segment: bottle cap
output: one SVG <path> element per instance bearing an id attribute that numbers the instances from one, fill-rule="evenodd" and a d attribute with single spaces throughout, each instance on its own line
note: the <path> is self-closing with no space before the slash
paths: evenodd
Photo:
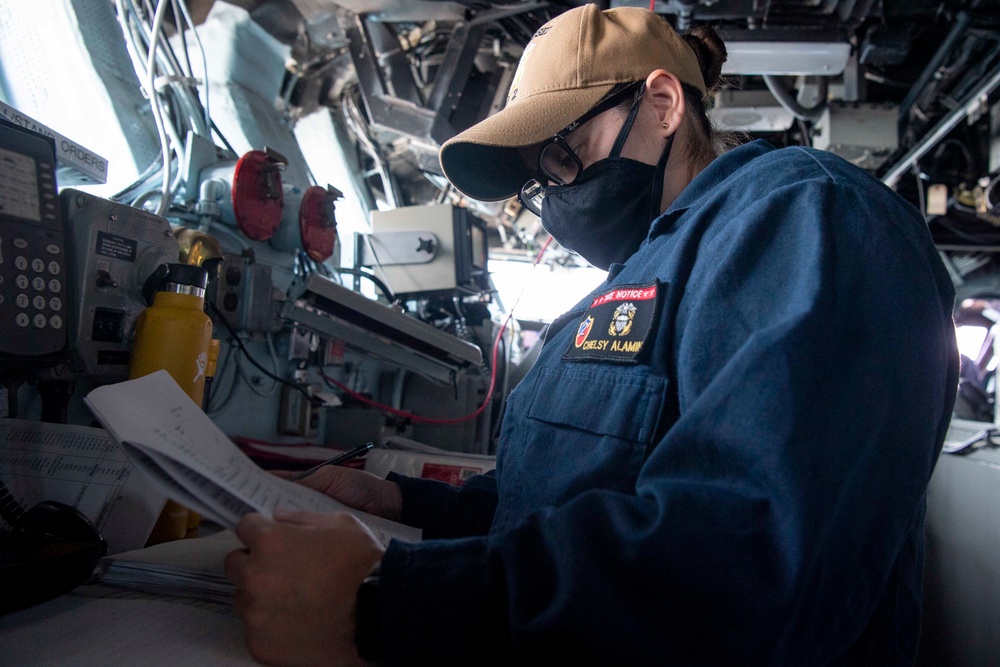
<path id="1" fill-rule="evenodd" d="M 176 263 L 168 263 L 168 275 L 165 280 L 165 285 L 173 284 L 194 287 L 202 290 L 206 289 L 208 280 L 208 274 L 207 270 L 199 266 Z"/>
<path id="2" fill-rule="evenodd" d="M 143 286 L 142 292 L 147 305 L 152 305 L 154 294 L 158 292 L 170 292 L 192 294 L 201 298 L 204 295 L 208 280 L 208 271 L 201 267 L 177 263 L 160 264 L 155 271 L 148 277 Z"/>

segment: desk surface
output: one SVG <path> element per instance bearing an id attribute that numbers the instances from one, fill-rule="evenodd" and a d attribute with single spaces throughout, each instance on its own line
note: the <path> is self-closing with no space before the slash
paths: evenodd
<path id="1" fill-rule="evenodd" d="M 42 666 L 71 664 L 81 667 L 133 664 L 148 666 L 189 664 L 234 665 L 256 665 L 245 647 L 242 625 L 228 605 L 149 595 L 92 584 L 38 606 L 0 617 L 0 664 Z"/>

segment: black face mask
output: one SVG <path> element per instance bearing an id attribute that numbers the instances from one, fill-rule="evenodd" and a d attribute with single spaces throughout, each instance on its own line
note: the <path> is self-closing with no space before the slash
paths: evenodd
<path id="1" fill-rule="evenodd" d="M 560 245 L 579 254 L 596 267 L 607 270 L 613 263 L 622 263 L 636 252 L 648 233 L 652 220 L 658 216 L 663 187 L 663 177 L 674 134 L 670 136 L 656 166 L 619 156 L 638 110 L 640 98 L 633 106 L 619 134 L 609 157 L 598 161 L 584 169 L 571 185 L 546 187 L 542 207 L 541 221 L 544 227 Z"/>

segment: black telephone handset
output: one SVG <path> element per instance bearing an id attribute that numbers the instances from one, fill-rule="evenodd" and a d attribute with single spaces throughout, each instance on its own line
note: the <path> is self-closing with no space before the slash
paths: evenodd
<path id="1" fill-rule="evenodd" d="M 38 359 L 63 352 L 67 342 L 66 326 L 67 300 L 65 243 L 55 173 L 55 148 L 51 139 L 11 123 L 0 114 L 0 335 L 0 360 L 10 361 Z"/>
<path id="2" fill-rule="evenodd" d="M 0 615 L 35 605 L 67 592 L 89 580 L 101 557 L 108 554 L 108 546 L 89 519 L 74 507 L 53 501 L 44 501 L 25 511 L 9 494 L 5 486 L 0 481 L 0 517 L 10 528 L 0 533 L 0 608 Z"/>

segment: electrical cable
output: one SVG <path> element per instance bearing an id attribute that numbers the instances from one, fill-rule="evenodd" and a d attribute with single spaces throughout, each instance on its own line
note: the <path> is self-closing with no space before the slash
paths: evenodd
<path id="1" fill-rule="evenodd" d="M 204 79 L 204 115 L 206 127 L 208 133 L 215 126 L 211 119 L 210 107 L 209 75 L 206 54 L 201 40 L 193 20 L 188 9 L 186 0 L 179 0 L 180 7 L 185 20 L 189 26 L 199 50 L 202 60 Z M 188 73 L 193 76 L 193 70 Z M 182 41 L 184 37 L 182 33 Z"/>
<path id="2" fill-rule="evenodd" d="M 273 344 L 270 332 L 267 335 L 268 346 L 272 362 L 272 367 L 274 374 L 270 378 L 273 384 L 267 389 L 258 389 L 253 383 L 247 375 L 238 358 L 237 365 L 240 376 L 251 391 L 258 396 L 266 398 L 272 396 L 277 388 L 279 383 L 273 378 L 277 377 L 278 363 L 277 356 Z"/>
<path id="3" fill-rule="evenodd" d="M 157 61 L 164 74 L 161 78 L 167 80 L 166 85 L 174 92 L 177 103 L 185 107 L 188 120 L 188 126 L 196 133 L 203 136 L 207 135 L 208 130 L 204 116 L 204 109 L 196 93 L 197 84 L 189 61 L 186 71 L 162 29 L 155 36 L 158 44 Z M 139 24 L 143 29 L 144 43 L 148 46 L 152 37 L 140 20 Z M 180 1 L 182 10 L 187 8 L 183 0 L 171 0 L 172 5 Z M 178 31 L 182 32 L 178 14 L 175 10 Z M 182 37 L 182 44 L 185 48 L 186 57 L 186 41 Z"/>
<path id="4" fill-rule="evenodd" d="M 171 160 L 171 155 L 158 96 L 154 87 L 150 60 L 155 57 L 155 47 L 156 41 L 147 39 L 153 46 L 147 54 L 146 61 L 143 62 L 139 36 L 137 32 L 140 26 L 145 31 L 145 26 L 139 18 L 135 6 L 128 0 L 131 9 L 126 8 L 125 0 L 116 0 L 119 21 L 123 31 L 136 74 L 144 83 L 160 142 L 160 158 L 161 170 L 168 168 Z M 161 199 L 166 195 L 169 179 L 163 178 L 161 185 Z M 164 12 L 160 12 L 161 25 Z M 154 16 L 154 29 L 156 24 Z"/>
<path id="5" fill-rule="evenodd" d="M 162 168 L 162 155 L 158 154 L 152 163 L 140 174 L 136 177 L 135 181 L 110 197 L 110 199 L 115 200 L 127 199 L 126 195 L 131 194 L 132 191 L 137 189 L 141 186 L 154 175 L 158 173 Z"/>
<path id="6" fill-rule="evenodd" d="M 340 273 L 344 273 L 369 279 L 383 294 L 390 303 L 394 303 L 398 300 L 391 289 L 379 278 L 375 275 L 359 269 L 347 268 L 341 267 L 334 270 Z"/>
<path id="7" fill-rule="evenodd" d="M 159 0 L 154 15 L 149 50 L 146 61 L 147 80 L 146 78 L 147 91 L 154 119 L 160 137 L 161 153 L 165 172 L 168 170 L 168 166 L 171 162 L 171 150 L 162 110 L 155 85 L 155 61 L 158 44 L 157 34 L 162 28 L 169 0 Z M 155 211 L 157 215 L 163 215 L 169 205 L 168 201 L 170 184 L 169 176 L 162 179 L 161 192 L 161 199 Z"/>
<path id="8" fill-rule="evenodd" d="M 371 253 L 373 261 L 373 266 L 377 268 L 382 268 L 382 263 L 378 256 L 378 254 L 373 243 L 372 242 L 370 234 L 357 234 L 355 238 L 360 238 Z M 391 298 L 389 302 L 395 302 L 395 298 Z M 358 260 L 358 261 L 360 265 L 360 260 Z M 389 292 L 392 292 L 391 288 Z"/>
<path id="9" fill-rule="evenodd" d="M 180 9 L 178 5 L 178 0 L 172 0 L 172 7 L 175 23 L 176 32 L 179 38 L 182 53 L 188 74 L 193 73 L 193 67 L 190 59 L 190 55 L 185 35 L 186 29 L 181 22 L 181 18 Z"/>
<path id="10" fill-rule="evenodd" d="M 152 189 L 144 192 L 139 195 L 129 203 L 130 207 L 144 209 L 144 205 L 149 201 L 158 196 L 161 196 L 159 190 Z"/>
<path id="11" fill-rule="evenodd" d="M 140 51 L 148 51 L 152 39 L 154 34 L 159 44 L 157 58 L 160 68 L 168 75 L 177 76 L 185 71 L 170 44 L 162 29 L 154 33 L 151 26 L 146 24 L 142 13 L 135 6 L 133 0 L 126 0 L 136 18 L 136 24 L 142 31 L 136 34 L 141 40 L 143 47 Z M 155 12 L 153 6 L 148 2 L 143 2 L 147 16 L 154 16 Z"/>
<path id="12" fill-rule="evenodd" d="M 438 196 L 435 201 L 436 204 L 445 204 L 453 190 L 453 186 L 449 182 L 442 188 Z"/>
<path id="13" fill-rule="evenodd" d="M 511 345 L 506 342 L 506 340 L 501 339 L 497 341 L 503 344 L 504 351 L 503 356 L 503 361 L 504 365 L 503 369 L 504 373 L 502 399 L 496 407 L 492 416 L 495 421 L 494 429 L 490 436 L 494 440 L 499 437 L 499 430 L 501 427 L 499 417 L 503 414 L 504 406 L 506 402 L 506 393 L 505 389 L 509 378 L 509 370 L 511 350 Z M 513 336 L 514 327 L 510 327 L 511 335 Z"/>
<path id="14" fill-rule="evenodd" d="M 236 331 L 225 318 L 225 317 L 214 303 L 210 303 L 210 308 L 216 316 L 223 324 L 230 334 L 231 338 L 238 346 L 243 355 L 261 372 L 272 379 L 286 386 L 302 393 L 309 402 L 314 405 L 322 405 L 322 399 L 312 396 L 305 387 L 299 384 L 292 382 L 269 371 L 253 358 Z"/>
<path id="15" fill-rule="evenodd" d="M 234 155 L 238 155 L 238 154 L 224 135 L 213 120 L 211 122 L 211 128 L 215 133 L 228 151 Z"/>
<path id="16" fill-rule="evenodd" d="M 210 403 L 207 411 L 211 413 L 215 413 L 223 411 L 227 407 L 235 392 L 235 388 L 238 375 L 238 369 L 235 362 L 230 364 L 231 357 L 236 352 L 237 346 L 230 344 L 227 347 L 227 352 L 222 365 L 218 367 L 223 370 L 218 371 L 213 384 L 218 383 L 220 386 L 213 391 L 213 401 L 221 388 L 221 384 L 225 378 L 225 373 L 232 367 L 232 376 L 228 384 L 228 389 L 225 397 L 219 405 L 213 405 Z"/>
<path id="17" fill-rule="evenodd" d="M 492 401 L 496 385 L 497 371 L 497 358 L 500 341 L 508 325 L 512 320 L 515 309 L 526 289 L 526 284 L 497 333 L 492 346 L 490 381 L 486 395 L 481 403 L 475 411 L 461 417 L 451 418 L 433 418 L 421 416 L 380 403 L 352 390 L 345 384 L 333 379 L 326 374 L 323 366 L 319 366 L 319 374 L 326 384 L 332 388 L 339 389 L 355 400 L 383 411 L 398 416 L 408 418 L 415 422 L 442 425 L 462 423 L 477 418 Z M 532 264 L 532 271 L 538 265 L 552 240 L 551 236 L 543 246 Z"/>
<path id="18" fill-rule="evenodd" d="M 136 74 L 146 90 L 160 142 L 159 172 L 166 172 L 157 185 L 160 199 L 154 211 L 162 216 L 172 207 L 174 198 L 185 182 L 185 174 L 178 168 L 175 173 L 171 167 L 175 157 L 178 165 L 185 163 L 189 146 L 186 138 L 190 132 L 212 140 L 207 61 L 202 44 L 185 0 L 157 0 L 153 3 L 145 0 L 115 0 L 118 18 Z M 189 51 L 185 26 L 191 29 L 202 57 L 205 93 L 204 105 L 198 93 L 199 80 L 195 78 Z M 166 9 L 172 9 L 183 52 L 180 60 L 164 30 Z M 141 197 L 145 192 L 135 192 L 152 178 L 148 171 L 117 196 L 122 200 Z M 140 201 L 149 201 L 151 197 L 143 197 Z"/>
<path id="19" fill-rule="evenodd" d="M 296 275 L 301 275 L 306 278 L 310 272 L 310 269 L 304 259 L 304 251 L 298 250 L 295 255 L 295 260 L 293 266 L 293 273 Z"/>
<path id="20" fill-rule="evenodd" d="M 977 65 L 960 69 L 964 76 L 948 94 L 948 96 L 952 101 L 956 101 L 966 96 L 972 88 L 978 84 L 986 75 L 990 67 L 997 59 L 1000 54 L 1000 45 L 997 45 L 988 55 L 978 61 Z"/>
<path id="21" fill-rule="evenodd" d="M 237 357 L 237 363 L 238 375 L 249 390 L 258 396 L 264 398 L 272 396 L 278 384 L 272 377 L 272 384 L 270 388 L 266 390 L 260 390 L 255 386 L 246 370 L 240 361 L 241 357 Z"/>
<path id="22" fill-rule="evenodd" d="M 971 154 L 967 146 L 957 139 L 953 138 L 944 139 L 932 153 L 932 160 L 934 164 L 940 162 L 945 150 L 950 146 L 956 146 L 961 153 L 965 163 L 967 173 L 972 173 L 975 169 L 975 163 Z"/>

